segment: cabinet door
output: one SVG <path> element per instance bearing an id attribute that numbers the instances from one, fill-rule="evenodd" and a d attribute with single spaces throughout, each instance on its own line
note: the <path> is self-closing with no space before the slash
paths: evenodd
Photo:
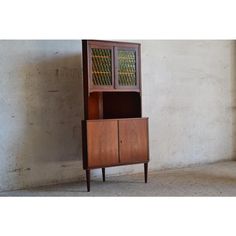
<path id="1" fill-rule="evenodd" d="M 89 47 L 89 87 L 90 91 L 101 91 L 110 90 L 114 88 L 114 81 L 113 50 L 113 46 L 111 45 L 107 45 L 100 43 L 101 44 L 97 43 L 98 44 L 91 44 Z"/>
<path id="2" fill-rule="evenodd" d="M 115 47 L 115 62 L 116 66 L 115 75 L 115 88 L 119 89 L 128 90 L 139 90 L 140 88 L 140 56 L 139 47 L 137 46 L 135 47 Z"/>
<path id="3" fill-rule="evenodd" d="M 120 159 L 120 163 L 135 163 L 148 161 L 148 119 L 144 118 L 139 118 L 141 119 L 137 119 L 121 120 L 119 122 L 119 141 Z"/>
<path id="4" fill-rule="evenodd" d="M 101 167 L 105 166 L 116 165 L 119 163 L 118 150 L 118 124 L 116 120 L 96 120 L 92 121 L 87 121 L 87 144 L 88 166 L 90 168 Z"/>

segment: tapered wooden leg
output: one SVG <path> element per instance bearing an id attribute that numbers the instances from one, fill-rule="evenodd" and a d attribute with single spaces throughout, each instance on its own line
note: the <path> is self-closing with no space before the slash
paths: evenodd
<path id="1" fill-rule="evenodd" d="M 148 163 L 144 163 L 144 171 L 145 183 L 147 183 L 148 173 Z"/>
<path id="2" fill-rule="evenodd" d="M 103 182 L 105 182 L 105 168 L 102 168 L 102 172 Z"/>
<path id="3" fill-rule="evenodd" d="M 90 170 L 86 170 L 86 175 L 87 187 L 87 191 L 90 192 Z"/>

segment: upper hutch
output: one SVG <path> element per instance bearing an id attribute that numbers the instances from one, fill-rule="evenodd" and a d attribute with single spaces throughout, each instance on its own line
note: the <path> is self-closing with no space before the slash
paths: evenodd
<path id="1" fill-rule="evenodd" d="M 90 169 L 102 168 L 103 180 L 105 182 L 105 167 L 124 165 L 129 164 L 144 163 L 145 177 L 145 182 L 147 182 L 147 171 L 149 158 L 148 139 L 148 118 L 142 118 L 141 95 L 141 77 L 140 44 L 132 43 L 109 41 L 87 40 L 82 40 L 83 58 L 83 75 L 84 97 L 84 120 L 82 121 L 83 139 L 83 166 L 86 171 L 87 185 L 88 192 L 90 189 Z"/>

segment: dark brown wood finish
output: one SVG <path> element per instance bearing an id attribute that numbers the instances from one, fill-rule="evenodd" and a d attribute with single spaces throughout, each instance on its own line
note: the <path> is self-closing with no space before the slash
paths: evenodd
<path id="1" fill-rule="evenodd" d="M 84 121 L 82 121 L 83 164 L 83 168 L 86 170 L 87 188 L 90 192 L 90 169 L 102 168 L 102 176 L 104 182 L 105 180 L 105 167 L 138 164 L 144 163 L 144 170 L 145 182 L 147 182 L 148 164 L 149 159 L 148 140 L 148 118 L 142 118 L 141 76 L 141 49 L 140 44 L 114 41 L 86 40 L 82 40 L 83 52 L 83 69 L 84 103 Z M 121 86 L 118 82 L 118 69 L 119 63 L 117 54 L 118 50 L 135 51 L 136 58 L 135 62 L 136 74 L 136 85 L 128 86 L 131 82 L 133 77 L 126 82 Z M 92 81 L 92 55 L 91 51 L 93 48 L 103 50 L 101 55 L 96 55 L 97 51 L 93 49 L 95 61 L 98 58 L 109 58 L 109 54 L 105 49 L 111 50 L 111 60 L 108 65 L 111 65 L 112 79 L 112 84 L 108 86 L 109 82 L 102 83 L 97 83 L 96 77 L 94 78 L 95 82 Z M 104 64 L 99 71 L 101 73 L 107 73 L 107 64 Z M 102 77 L 100 81 L 106 79 Z M 94 72 L 97 75 L 96 68 Z M 124 72 L 127 72 L 123 67 Z M 129 65 L 127 68 L 131 68 Z"/>
<path id="2" fill-rule="evenodd" d="M 105 182 L 105 168 L 102 168 L 102 172 L 103 182 Z"/>
<path id="3" fill-rule="evenodd" d="M 82 148 L 83 164 L 83 169 L 86 169 L 84 170 L 88 169 L 88 160 L 87 156 L 88 158 L 87 151 L 87 128 L 86 121 L 84 120 L 81 121 L 82 133 Z"/>
<path id="4" fill-rule="evenodd" d="M 86 177 L 87 187 L 87 191 L 90 192 L 90 171 L 88 168 L 86 171 Z"/>
<path id="5" fill-rule="evenodd" d="M 144 175 L 145 183 L 147 183 L 148 175 L 148 163 L 144 163 Z"/>
<path id="6" fill-rule="evenodd" d="M 83 64 L 83 85 L 84 103 L 84 119 L 87 120 L 88 118 L 88 102 L 89 92 L 88 94 L 89 89 L 88 74 L 89 70 L 88 63 L 88 45 L 87 47 L 88 41 L 86 40 L 82 40 L 82 46 Z M 82 134 L 83 136 L 84 138 L 84 134 Z M 84 139 L 86 140 L 85 137 Z"/>

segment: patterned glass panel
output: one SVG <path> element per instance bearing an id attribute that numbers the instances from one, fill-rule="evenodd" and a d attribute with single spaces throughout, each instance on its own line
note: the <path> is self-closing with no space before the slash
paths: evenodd
<path id="1" fill-rule="evenodd" d="M 112 53 L 111 49 L 104 49 L 92 48 L 92 81 L 95 86 L 111 86 L 112 84 Z"/>
<path id="2" fill-rule="evenodd" d="M 118 60 L 119 64 L 118 71 L 118 82 L 120 86 L 136 86 L 137 82 L 136 73 L 136 53 L 135 51 L 127 50 L 118 50 Z"/>

